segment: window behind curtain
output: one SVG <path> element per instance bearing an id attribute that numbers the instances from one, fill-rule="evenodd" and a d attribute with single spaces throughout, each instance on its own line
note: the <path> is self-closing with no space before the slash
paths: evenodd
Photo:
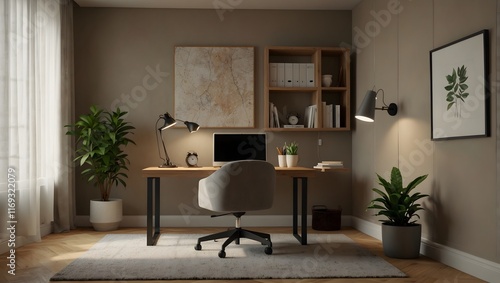
<path id="1" fill-rule="evenodd" d="M 5 252 L 6 240 L 10 237 L 7 227 L 13 224 L 8 222 L 9 215 L 15 214 L 16 247 L 28 242 L 41 240 L 41 227 L 50 229 L 50 224 L 53 220 L 54 194 L 54 182 L 65 167 L 59 165 L 61 128 L 65 125 L 61 122 L 61 28 L 60 1 L 52 0 L 5 0 L 0 3 L 0 88 L 1 92 L 0 105 L 0 247 L 0 253 Z M 9 201 L 15 203 L 15 210 L 8 210 L 8 182 L 7 175 L 9 168 L 16 171 L 9 177 L 15 176 L 16 199 Z"/>

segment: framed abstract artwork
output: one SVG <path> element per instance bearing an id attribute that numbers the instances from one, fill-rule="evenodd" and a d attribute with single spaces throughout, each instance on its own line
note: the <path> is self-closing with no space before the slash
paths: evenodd
<path id="1" fill-rule="evenodd" d="M 174 94 L 175 114 L 176 119 L 192 121 L 197 123 L 203 128 L 253 128 L 255 111 L 254 92 L 254 47 L 180 47 L 175 47 L 174 70 L 175 74 L 174 78 L 175 82 Z"/>
<path id="2" fill-rule="evenodd" d="M 483 30 L 430 51 L 431 81 L 431 136 L 432 140 L 480 137 L 490 136 L 490 104 L 489 81 L 489 41 L 488 30 Z"/>

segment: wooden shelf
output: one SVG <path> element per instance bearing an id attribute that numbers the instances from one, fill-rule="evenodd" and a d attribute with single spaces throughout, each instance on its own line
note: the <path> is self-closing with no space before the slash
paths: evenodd
<path id="1" fill-rule="evenodd" d="M 272 46 L 266 48 L 264 56 L 264 107 L 265 131 L 274 131 L 300 132 L 309 131 L 350 131 L 350 122 L 351 118 L 350 107 L 350 49 L 335 47 L 298 47 Z M 276 74 L 271 75 L 270 67 L 274 63 L 287 63 L 290 71 L 290 65 L 313 64 L 314 83 L 310 86 L 297 86 L 300 82 L 294 81 L 294 86 L 284 86 L 283 81 L 276 83 Z M 299 124 L 306 124 L 304 120 L 306 108 L 311 105 L 317 105 L 317 125 L 313 128 L 284 128 L 283 124 L 288 124 L 287 118 L 288 114 L 299 114 Z M 340 105 L 340 127 L 335 127 L 335 122 L 331 128 L 327 124 L 329 119 L 323 118 L 326 109 L 323 109 L 325 104 Z M 276 107 L 276 111 L 280 117 L 280 127 L 271 127 L 271 107 Z M 333 74 L 332 86 L 325 87 L 321 86 L 321 77 L 325 74 Z"/>

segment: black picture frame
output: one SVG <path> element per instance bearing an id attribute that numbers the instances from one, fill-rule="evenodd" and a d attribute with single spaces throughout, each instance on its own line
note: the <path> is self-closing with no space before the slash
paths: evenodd
<path id="1" fill-rule="evenodd" d="M 430 51 L 431 106 L 431 140 L 442 140 L 463 138 L 484 137 L 490 136 L 490 117 L 489 58 L 489 30 L 482 30 Z"/>

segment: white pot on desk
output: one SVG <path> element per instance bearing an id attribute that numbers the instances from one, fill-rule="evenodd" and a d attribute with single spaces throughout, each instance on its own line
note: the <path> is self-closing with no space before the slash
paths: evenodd
<path id="1" fill-rule="evenodd" d="M 298 163 L 298 155 L 286 155 L 286 161 L 287 167 L 296 167 Z"/>
<path id="2" fill-rule="evenodd" d="M 278 155 L 278 166 L 281 167 L 287 167 L 286 159 L 286 155 Z"/>

